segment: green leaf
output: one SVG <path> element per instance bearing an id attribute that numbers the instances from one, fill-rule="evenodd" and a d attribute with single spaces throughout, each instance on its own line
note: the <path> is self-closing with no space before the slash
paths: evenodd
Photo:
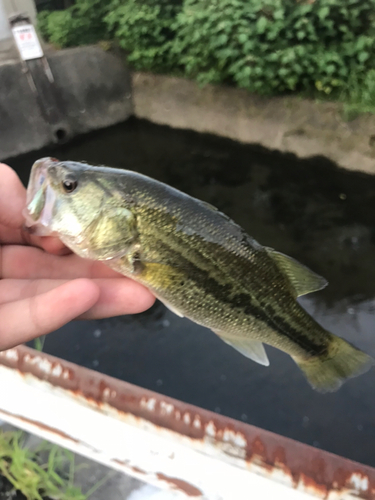
<path id="1" fill-rule="evenodd" d="M 228 40 L 228 36 L 226 34 L 222 34 L 217 37 L 216 42 L 217 45 L 223 45 L 227 44 Z"/>
<path id="2" fill-rule="evenodd" d="M 257 24 L 257 31 L 259 34 L 263 34 L 265 32 L 268 21 L 266 17 L 262 16 L 258 19 Z"/>
<path id="3" fill-rule="evenodd" d="M 238 36 L 238 38 L 239 42 L 244 43 L 248 40 L 249 36 L 248 35 L 244 33 L 240 33 Z"/>
<path id="4" fill-rule="evenodd" d="M 358 55 L 358 60 L 362 63 L 366 61 L 370 56 L 369 52 L 365 51 L 361 51 Z"/>
<path id="5" fill-rule="evenodd" d="M 280 20 L 284 19 L 285 15 L 284 14 L 284 9 L 282 8 L 278 8 L 280 9 L 276 9 L 273 13 L 273 16 L 274 20 Z"/>
<path id="6" fill-rule="evenodd" d="M 321 20 L 325 19 L 329 14 L 330 10 L 328 6 L 326 6 L 319 9 L 318 14 L 318 15 L 320 19 Z"/>

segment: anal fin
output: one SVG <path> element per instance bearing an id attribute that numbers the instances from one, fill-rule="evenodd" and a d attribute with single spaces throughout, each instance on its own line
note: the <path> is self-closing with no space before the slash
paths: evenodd
<path id="1" fill-rule="evenodd" d="M 222 340 L 235 349 L 243 355 L 262 365 L 267 366 L 270 364 L 265 350 L 262 342 L 252 339 L 235 337 L 231 336 L 227 336 L 220 332 L 215 332 Z"/>

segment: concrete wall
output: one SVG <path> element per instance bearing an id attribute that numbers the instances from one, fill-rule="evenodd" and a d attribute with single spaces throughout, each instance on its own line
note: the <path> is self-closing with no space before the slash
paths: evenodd
<path id="1" fill-rule="evenodd" d="M 37 12 L 34 0 L 0 0 L 0 4 L 2 2 L 5 8 L 5 10 L 8 16 L 15 13 L 27 13 L 34 25 L 36 21 L 36 16 Z"/>
<path id="2" fill-rule="evenodd" d="M 4 5 L 3 0 L 0 0 L 0 41 L 7 39 L 11 37 L 11 33 L 7 17 L 7 12 Z"/>
<path id="3" fill-rule="evenodd" d="M 257 143 L 271 149 L 293 152 L 300 157 L 323 155 L 345 168 L 375 174 L 375 115 L 363 115 L 347 123 L 343 118 L 341 106 L 335 103 L 320 103 L 295 97 L 260 98 L 243 90 L 222 86 L 208 86 L 201 88 L 195 83 L 185 79 L 142 73 L 133 74 L 131 83 L 130 73 L 120 57 L 96 47 L 84 47 L 50 53 L 48 58 L 56 83 L 51 86 L 46 77 L 40 60 L 31 61 L 27 64 L 39 92 L 33 91 L 20 63 L 0 65 L 0 160 L 43 147 L 53 142 L 124 121 L 133 113 L 138 117 L 169 126 L 216 134 L 246 143 Z"/>
<path id="4" fill-rule="evenodd" d="M 16 60 L 18 55 L 12 36 L 8 21 L 8 14 L 6 10 L 4 5 L 3 0 L 0 0 L 0 63 L 7 61 Z"/>
<path id="5" fill-rule="evenodd" d="M 129 117 L 132 111 L 130 74 L 121 59 L 96 47 L 85 47 L 54 52 L 48 58 L 55 81 L 54 85 L 50 85 L 43 71 L 41 60 L 30 61 L 29 68 L 40 93 L 34 93 L 20 63 L 6 64 L 0 66 L 0 161 L 12 156 L 38 149 L 62 139 L 67 139 L 82 133 L 101 128 L 123 121 Z"/>
<path id="6" fill-rule="evenodd" d="M 305 100 L 295 96 L 264 98 L 250 94 L 247 91 L 230 87 L 209 85 L 202 88 L 190 80 L 136 72 L 133 76 L 133 98 L 135 115 L 153 122 L 179 128 L 191 129 L 200 132 L 208 132 L 246 143 L 256 143 L 271 149 L 293 152 L 300 157 L 323 155 L 345 168 L 375 174 L 375 115 L 367 114 L 348 122 L 343 119 L 341 105 L 333 103 Z"/>

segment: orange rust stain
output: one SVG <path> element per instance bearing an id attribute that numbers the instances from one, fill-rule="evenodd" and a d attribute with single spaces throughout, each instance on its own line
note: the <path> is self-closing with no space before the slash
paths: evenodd
<path id="1" fill-rule="evenodd" d="M 283 466 L 286 462 L 286 456 L 285 449 L 282 447 L 280 446 L 276 448 L 276 449 L 273 456 L 273 460 L 275 464 L 283 464 Z"/>
<path id="2" fill-rule="evenodd" d="M 187 482 L 180 479 L 167 476 L 161 473 L 157 474 L 158 479 L 166 482 L 170 484 L 176 489 L 182 491 L 191 497 L 199 497 L 203 495 L 203 492 L 191 484 Z"/>
<path id="3" fill-rule="evenodd" d="M 23 417 L 19 415 L 13 414 L 2 409 L 1 412 L 9 416 L 14 417 L 20 420 L 21 421 L 34 425 L 42 429 L 64 438 L 69 440 L 75 443 L 79 443 L 80 441 L 74 438 L 73 438 L 67 434 L 60 431 L 52 427 L 46 425 L 34 420 Z"/>
<path id="4" fill-rule="evenodd" d="M 139 468 L 140 467 L 130 465 L 129 461 L 127 460 L 125 460 L 113 459 L 112 462 L 119 464 L 119 465 L 127 467 L 127 468 L 132 470 L 137 473 L 146 475 L 147 473 L 147 472 Z"/>
<path id="5" fill-rule="evenodd" d="M 145 471 L 136 466 L 134 466 L 130 465 L 128 461 L 124 461 L 117 459 L 112 459 L 113 462 L 132 470 L 134 472 L 138 474 L 146 475 L 149 474 Z"/>
<path id="6" fill-rule="evenodd" d="M 265 456 L 266 454 L 266 449 L 264 444 L 261 440 L 260 438 L 255 438 L 252 444 L 252 450 L 253 454 L 256 454 L 261 456 Z"/>
<path id="7" fill-rule="evenodd" d="M 124 461 L 117 459 L 112 459 L 113 462 L 117 464 L 123 466 L 127 466 L 128 468 L 128 463 Z"/>
<path id="8" fill-rule="evenodd" d="M 312 490 L 319 496 L 325 498 L 329 495 L 328 494 L 331 489 L 325 485 L 324 484 L 320 484 L 318 483 L 310 477 L 306 476 L 305 474 L 301 472 L 300 474 L 300 478 L 307 489 Z"/>
<path id="9" fill-rule="evenodd" d="M 131 469 L 135 472 L 139 474 L 142 474 L 147 475 L 147 472 L 135 466 L 131 466 Z"/>

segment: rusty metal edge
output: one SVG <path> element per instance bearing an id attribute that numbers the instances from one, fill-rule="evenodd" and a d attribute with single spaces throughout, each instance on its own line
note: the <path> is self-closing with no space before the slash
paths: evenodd
<path id="1" fill-rule="evenodd" d="M 194 406 L 113 378 L 23 346 L 0 352 L 0 364 L 17 372 L 24 377 L 33 377 L 63 391 L 100 412 L 105 413 L 110 409 L 120 420 L 122 415 L 131 416 L 181 438 L 187 438 L 189 443 L 196 443 L 199 450 L 205 452 L 199 445 L 203 442 L 216 449 L 219 457 L 243 468 L 251 470 L 254 465 L 259 473 L 270 473 L 275 470 L 290 478 L 292 485 L 299 490 L 313 493 L 322 498 L 327 498 L 344 491 L 349 491 L 359 498 L 369 500 L 375 499 L 375 469 L 273 433 Z"/>

